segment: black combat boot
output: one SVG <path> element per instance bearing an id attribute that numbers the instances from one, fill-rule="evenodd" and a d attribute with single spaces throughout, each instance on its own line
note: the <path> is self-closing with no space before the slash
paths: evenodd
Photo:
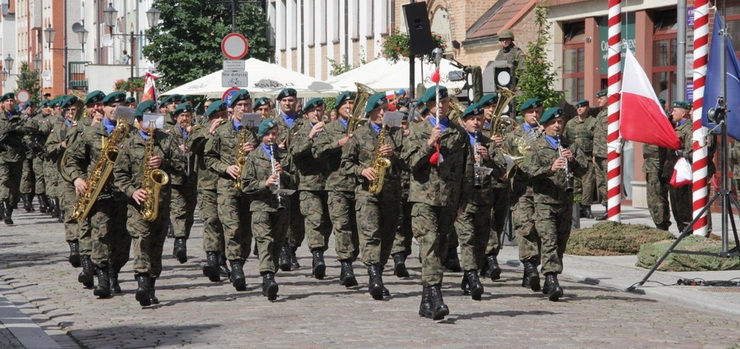
<path id="1" fill-rule="evenodd" d="M 188 259 L 187 256 L 186 239 L 182 238 L 175 238 L 173 250 L 173 256 L 176 257 L 180 264 L 186 263 Z"/>
<path id="2" fill-rule="evenodd" d="M 159 304 L 159 301 L 155 294 L 155 289 L 156 277 L 153 276 L 149 278 L 149 295 L 150 303 L 153 304 Z"/>
<path id="3" fill-rule="evenodd" d="M 589 205 L 582 205 L 581 208 L 581 218 L 593 219 L 594 217 L 591 210 L 591 206 Z"/>
<path id="4" fill-rule="evenodd" d="M 50 216 L 53 218 L 57 218 L 60 219 L 60 223 L 64 219 L 61 219 L 62 216 L 62 212 L 60 204 L 60 198 L 56 197 L 52 199 L 52 204 L 54 208 L 53 211 Z"/>
<path id="5" fill-rule="evenodd" d="M 68 244 L 70 249 L 70 253 L 68 259 L 69 263 L 75 268 L 76 268 L 80 267 L 81 263 L 81 259 L 79 251 L 79 244 L 77 241 L 68 242 Z"/>
<path id="6" fill-rule="evenodd" d="M 387 298 L 391 296 L 390 291 L 384 286 L 382 287 L 383 291 L 383 297 L 385 297 Z M 380 275 L 379 273 L 381 284 L 384 284 L 382 277 L 384 270 L 384 266 L 381 266 L 380 269 Z"/>
<path id="7" fill-rule="evenodd" d="M 84 287 L 89 288 L 94 286 L 94 279 L 95 269 L 89 255 L 82 255 L 81 259 L 81 263 L 82 269 L 78 276 L 78 282 L 82 283 Z"/>
<path id="8" fill-rule="evenodd" d="M 2 213 L 2 217 L 6 225 L 10 225 L 14 224 L 14 223 L 11 217 L 12 217 L 12 210 L 13 210 L 11 206 L 7 200 L 6 200 L 1 203 L 0 204 L 0 210 Z"/>
<path id="9" fill-rule="evenodd" d="M 467 275 L 463 275 L 461 282 L 460 287 L 463 292 L 463 296 L 467 296 L 471 294 L 470 289 L 470 285 L 466 276 Z"/>
<path id="10" fill-rule="evenodd" d="M 296 253 L 298 246 L 290 246 L 290 256 L 291 266 L 291 270 L 296 270 L 300 269 L 300 265 L 298 261 Z"/>
<path id="11" fill-rule="evenodd" d="M 383 300 L 383 285 L 381 275 L 381 269 L 377 266 L 372 265 L 368 267 L 369 282 L 368 280 L 368 289 L 373 299 L 378 300 Z"/>
<path id="12" fill-rule="evenodd" d="M 147 306 L 151 305 L 150 290 L 150 277 L 148 273 L 144 273 L 136 275 L 136 279 L 137 281 L 138 287 L 135 294 L 135 299 L 139 302 L 141 306 Z"/>
<path id="13" fill-rule="evenodd" d="M 49 205 L 48 203 L 48 199 L 46 196 L 46 194 L 40 194 L 37 196 L 39 203 L 39 212 L 42 213 L 46 213 L 48 209 Z"/>
<path id="14" fill-rule="evenodd" d="M 26 211 L 26 212 L 30 212 L 34 211 L 31 195 L 30 193 L 24 193 L 26 194 L 21 194 L 21 198 L 23 203 L 23 206 Z"/>
<path id="15" fill-rule="evenodd" d="M 262 294 L 268 298 L 268 300 L 273 301 L 277 298 L 277 294 L 279 290 L 279 286 L 274 279 L 274 273 L 270 272 L 265 272 L 263 275 L 262 290 Z"/>
<path id="16" fill-rule="evenodd" d="M 313 249 L 312 252 L 312 275 L 317 279 L 322 280 L 325 276 L 326 267 L 323 256 L 323 249 Z"/>
<path id="17" fill-rule="evenodd" d="M 220 254 L 219 259 L 219 273 L 221 277 L 230 278 L 231 274 L 231 271 L 227 265 L 227 260 L 225 256 Z"/>
<path id="18" fill-rule="evenodd" d="M 430 315 L 433 320 L 440 320 L 449 314 L 449 309 L 444 303 L 441 290 L 441 284 L 435 284 L 437 285 L 430 286 L 429 289 Z"/>
<path id="19" fill-rule="evenodd" d="M 491 278 L 492 282 L 493 281 L 500 279 L 501 269 L 498 263 L 497 258 L 495 255 L 488 255 L 487 258 L 487 276 Z"/>
<path id="20" fill-rule="evenodd" d="M 447 258 L 443 264 L 444 267 L 453 272 L 461 272 L 462 270 L 458 256 L 456 247 L 451 247 L 448 249 Z"/>
<path id="21" fill-rule="evenodd" d="M 531 289 L 531 290 L 536 292 L 540 291 L 539 274 L 537 270 L 537 266 L 533 262 L 529 261 L 523 261 L 524 270 L 524 274 L 523 278 L 522 287 L 526 287 Z"/>
<path id="22" fill-rule="evenodd" d="M 283 244 L 280 251 L 279 260 L 279 267 L 281 271 L 290 271 L 291 269 L 291 255 L 290 246 L 287 244 Z"/>
<path id="23" fill-rule="evenodd" d="M 231 268 L 231 275 L 230 279 L 233 285 L 237 291 L 246 291 L 246 283 L 245 276 L 243 270 L 244 260 L 230 260 Z"/>
<path id="24" fill-rule="evenodd" d="M 122 293 L 118 278 L 121 267 L 117 267 L 111 264 L 108 269 L 108 273 L 110 284 L 110 290 L 112 294 L 118 294 Z"/>
<path id="25" fill-rule="evenodd" d="M 210 281 L 215 282 L 220 281 L 219 268 L 219 258 L 217 252 L 206 252 L 207 254 L 206 264 L 203 268 L 203 274 L 208 277 Z"/>
<path id="26" fill-rule="evenodd" d="M 419 309 L 419 316 L 423 317 L 432 318 L 431 308 L 431 304 L 429 300 L 429 287 L 423 286 L 422 292 L 422 296 Z"/>
<path id="27" fill-rule="evenodd" d="M 483 286 L 480 281 L 476 270 L 472 270 L 470 271 L 466 271 L 464 277 L 467 281 L 469 289 L 469 293 L 473 300 L 480 300 L 484 290 Z"/>
<path id="28" fill-rule="evenodd" d="M 349 260 L 340 260 L 341 265 L 340 278 L 340 283 L 346 287 L 356 286 L 358 283 L 355 276 L 353 269 L 352 262 Z"/>
<path id="29" fill-rule="evenodd" d="M 661 230 L 668 231 L 670 226 L 670 223 L 662 223 L 660 224 L 656 224 L 656 228 Z"/>
<path id="30" fill-rule="evenodd" d="M 404 252 L 399 252 L 392 255 L 394 264 L 394 274 L 398 277 L 409 277 L 409 273 L 405 265 L 406 255 Z"/>
<path id="31" fill-rule="evenodd" d="M 608 210 L 606 206 L 604 208 L 605 212 L 600 216 L 596 217 L 597 222 L 598 221 L 602 221 L 608 219 Z"/>
<path id="32" fill-rule="evenodd" d="M 108 267 L 96 267 L 95 270 L 98 279 L 98 283 L 94 290 L 94 295 L 100 298 L 108 298 L 111 296 L 110 281 L 108 275 Z"/>
<path id="33" fill-rule="evenodd" d="M 550 301 L 558 301 L 563 295 L 563 291 L 559 284 L 557 277 L 557 274 L 553 273 L 546 273 L 545 276 L 545 285 L 543 288 L 543 293 L 547 295 Z"/>

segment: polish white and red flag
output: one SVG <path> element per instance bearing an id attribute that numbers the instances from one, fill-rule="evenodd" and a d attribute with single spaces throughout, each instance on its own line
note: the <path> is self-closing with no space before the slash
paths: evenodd
<path id="1" fill-rule="evenodd" d="M 650 82 L 644 71 L 630 50 L 627 49 L 622 80 L 621 103 L 620 130 L 621 135 L 624 139 L 663 147 L 675 150 L 680 148 L 681 144 L 675 131 L 665 112 L 661 106 Z"/>
<path id="2" fill-rule="evenodd" d="M 159 96 L 158 90 L 157 92 L 155 81 L 159 76 L 150 72 L 145 72 L 145 82 L 143 94 L 141 100 L 142 101 L 152 100 L 156 101 Z"/>
<path id="3" fill-rule="evenodd" d="M 440 70 L 437 66 L 437 68 L 430 72 L 427 77 L 430 81 L 435 83 L 439 83 L 441 79 L 440 72 Z"/>

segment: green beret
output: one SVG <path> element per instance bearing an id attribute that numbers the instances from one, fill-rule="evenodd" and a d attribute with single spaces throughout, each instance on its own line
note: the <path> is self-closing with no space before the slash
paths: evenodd
<path id="1" fill-rule="evenodd" d="M 660 104 L 663 105 L 665 105 L 666 101 L 665 99 L 661 98 L 658 99 Z"/>
<path id="2" fill-rule="evenodd" d="M 356 95 L 355 92 L 347 91 L 343 91 L 337 98 L 334 108 L 335 109 L 337 109 L 348 100 L 352 100 L 356 99 Z"/>
<path id="3" fill-rule="evenodd" d="M 540 124 L 543 124 L 547 122 L 556 118 L 564 116 L 563 115 L 563 109 L 559 107 L 554 107 L 546 110 L 543 114 L 539 121 Z"/>
<path id="4" fill-rule="evenodd" d="M 188 103 L 180 103 L 175 110 L 171 115 L 176 116 L 182 113 L 192 113 L 194 112 L 194 108 Z"/>
<path id="5" fill-rule="evenodd" d="M 100 90 L 97 90 L 90 92 L 87 96 L 85 100 L 85 105 L 88 105 L 92 103 L 100 102 L 104 99 L 106 95 L 101 91 Z"/>
<path id="6" fill-rule="evenodd" d="M 428 89 L 427 89 L 425 93 L 419 101 L 419 102 L 424 103 L 430 102 L 432 101 L 436 101 L 436 95 L 435 95 L 437 90 L 436 86 L 434 86 Z M 439 98 L 440 100 L 448 97 L 448 91 L 446 87 L 444 86 L 439 86 L 440 95 Z"/>
<path id="7" fill-rule="evenodd" d="M 262 106 L 267 105 L 269 106 L 270 104 L 269 98 L 265 97 L 259 97 L 261 98 L 257 98 L 253 103 L 253 109 L 256 109 L 262 107 Z"/>
<path id="8" fill-rule="evenodd" d="M 193 96 L 189 95 L 182 95 L 180 101 L 183 102 L 192 102 L 193 100 Z"/>
<path id="9" fill-rule="evenodd" d="M 257 136 L 259 138 L 263 137 L 265 134 L 273 128 L 277 126 L 277 123 L 275 122 L 273 118 L 267 118 L 261 122 L 258 129 Z"/>
<path id="10" fill-rule="evenodd" d="M 36 106 L 36 102 L 32 100 L 30 100 L 26 102 L 24 106 L 25 108 L 32 107 Z"/>
<path id="11" fill-rule="evenodd" d="M 230 101 L 229 107 L 233 107 L 238 101 L 244 100 L 251 99 L 251 96 L 247 89 L 241 89 L 232 95 Z"/>
<path id="12" fill-rule="evenodd" d="M 519 109 L 520 111 L 524 111 L 529 109 L 541 107 L 543 106 L 542 101 L 541 99 L 535 98 L 530 98 L 526 100 L 522 104 Z"/>
<path id="13" fill-rule="evenodd" d="M 323 99 L 319 98 L 313 98 L 306 103 L 303 108 L 303 113 L 308 113 L 311 109 L 320 107 L 325 105 L 325 103 Z"/>
<path id="14" fill-rule="evenodd" d="M 606 89 L 604 89 L 600 91 L 595 95 L 600 98 L 600 97 L 604 97 L 607 96 L 608 90 Z"/>
<path id="15" fill-rule="evenodd" d="M 293 97 L 297 97 L 297 92 L 295 89 L 291 88 L 286 88 L 282 90 L 281 90 L 277 97 L 277 100 L 280 100 L 286 97 L 292 96 Z"/>
<path id="16" fill-rule="evenodd" d="M 368 113 L 381 106 L 388 103 L 387 99 L 386 98 L 385 93 L 375 93 L 369 97 L 365 108 L 365 112 Z"/>
<path id="17" fill-rule="evenodd" d="M 675 101 L 672 103 L 672 107 L 675 108 L 680 108 L 688 110 L 691 110 L 692 108 L 692 104 L 686 101 Z"/>
<path id="18" fill-rule="evenodd" d="M 463 119 L 467 117 L 468 116 L 474 116 L 483 114 L 484 112 L 480 106 L 480 104 L 476 103 L 477 104 L 472 104 L 466 108 L 461 117 Z"/>
<path id="19" fill-rule="evenodd" d="M 136 99 L 133 97 L 129 97 L 125 99 L 125 103 L 127 104 L 136 103 Z"/>
<path id="20" fill-rule="evenodd" d="M 15 99 L 15 94 L 11 92 L 5 94 L 0 97 L 0 102 L 2 102 L 9 99 Z"/>
<path id="21" fill-rule="evenodd" d="M 139 104 L 136 109 L 142 112 L 142 113 L 147 111 L 152 112 L 156 112 L 156 102 L 153 100 L 147 100 L 140 103 Z"/>
<path id="22" fill-rule="evenodd" d="M 490 93 L 492 94 L 487 94 L 482 97 L 477 103 L 479 107 L 482 107 L 490 105 L 495 104 L 498 102 L 498 95 L 495 93 Z"/>
<path id="23" fill-rule="evenodd" d="M 144 115 L 143 111 L 142 111 L 137 108 L 136 110 L 135 108 L 134 117 L 137 119 L 143 119 L 143 115 Z"/>
<path id="24" fill-rule="evenodd" d="M 204 115 L 209 118 L 212 114 L 222 111 L 226 111 L 227 110 L 227 106 L 226 105 L 223 101 L 219 100 L 217 100 L 212 103 L 206 111 Z"/>
<path id="25" fill-rule="evenodd" d="M 63 98 L 59 103 L 58 101 L 59 105 L 62 109 L 66 109 L 69 108 L 73 105 L 79 100 L 78 97 L 74 96 L 75 95 L 71 95 L 69 96 L 63 97 Z"/>
<path id="26" fill-rule="evenodd" d="M 102 99 L 102 104 L 106 105 L 114 103 L 123 103 L 125 100 L 126 96 L 124 92 L 119 91 L 115 91 L 107 95 Z"/>
<path id="27" fill-rule="evenodd" d="M 590 103 L 589 100 L 583 99 L 581 100 L 579 100 L 575 105 L 576 108 L 581 107 L 588 107 Z"/>
<path id="28" fill-rule="evenodd" d="M 47 100 L 43 100 L 39 103 L 39 107 L 43 108 L 44 107 L 48 107 L 49 101 Z"/>
<path id="29" fill-rule="evenodd" d="M 160 106 L 165 106 L 170 103 L 177 103 L 180 101 L 181 97 L 179 94 L 175 94 L 165 97 L 160 104 Z"/>
<path id="30" fill-rule="evenodd" d="M 403 121 L 407 121 L 409 116 L 409 113 L 406 111 L 397 111 L 402 114 L 402 119 Z"/>

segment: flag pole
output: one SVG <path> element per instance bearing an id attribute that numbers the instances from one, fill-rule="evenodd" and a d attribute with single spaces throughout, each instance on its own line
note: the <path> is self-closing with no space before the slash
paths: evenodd
<path id="1" fill-rule="evenodd" d="M 621 0 L 609 0 L 608 21 L 608 43 L 609 47 L 608 62 L 608 111 L 607 144 L 608 153 L 607 158 L 607 204 L 608 220 L 616 222 L 621 222 L 621 140 L 619 132 L 620 122 L 621 58 Z"/>
<path id="2" fill-rule="evenodd" d="M 699 216 L 708 201 L 708 150 L 706 146 L 706 130 L 702 125 L 702 117 L 708 60 L 709 42 L 709 0 L 696 0 L 694 15 L 694 59 L 693 82 L 694 88 L 692 122 L 693 129 L 692 138 L 692 215 L 696 222 L 693 226 L 693 234 L 705 236 L 707 232 L 707 218 L 705 209 L 703 215 Z M 725 70 L 724 58 L 725 52 L 722 48 L 720 70 L 722 74 L 721 96 L 725 96 L 724 74 Z M 723 39 L 720 44 L 724 45 Z"/>

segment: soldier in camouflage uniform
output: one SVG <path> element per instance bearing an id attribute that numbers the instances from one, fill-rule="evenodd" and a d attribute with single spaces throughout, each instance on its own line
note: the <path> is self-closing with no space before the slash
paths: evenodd
<path id="1" fill-rule="evenodd" d="M 517 69 L 524 66 L 525 55 L 521 49 L 514 44 L 514 36 L 512 30 L 502 30 L 498 35 L 500 44 L 502 47 L 498 52 L 495 61 L 506 61 L 507 63 L 512 65 L 512 75 L 516 75 Z M 513 86 L 517 85 L 517 81 L 515 77 L 514 80 Z"/>
<path id="2" fill-rule="evenodd" d="M 23 140 L 25 151 L 25 158 L 23 162 L 23 169 L 20 184 L 20 198 L 26 212 L 30 212 L 35 211 L 33 204 L 34 195 L 38 192 L 35 191 L 38 176 L 43 183 L 43 174 L 37 175 L 34 169 L 34 162 L 38 162 L 36 153 L 34 150 L 34 146 L 39 125 L 35 123 L 34 118 L 36 113 L 36 109 L 32 100 L 25 104 L 21 114 L 25 124 L 30 126 L 34 130 L 25 133 Z"/>
<path id="3" fill-rule="evenodd" d="M 47 212 L 52 218 L 59 218 L 61 211 L 58 196 L 59 176 L 56 165 L 56 159 L 52 158 L 47 149 L 46 144 L 51 137 L 55 127 L 65 122 L 62 116 L 53 114 L 53 108 L 51 105 L 51 100 L 43 100 L 40 104 L 43 115 L 48 115 L 43 119 L 47 121 L 41 125 L 40 130 L 47 135 L 41 145 L 43 147 L 44 161 L 42 166 L 44 174 L 46 190 Z"/>
<path id="4" fill-rule="evenodd" d="M 91 228 L 92 244 L 91 260 L 94 265 L 98 280 L 98 284 L 94 290 L 94 295 L 103 298 L 108 298 L 114 293 L 122 293 L 118 281 L 118 275 L 122 267 L 128 262 L 131 240 L 126 227 L 126 197 L 113 187 L 113 177 L 108 177 L 98 184 L 103 186 L 96 200 L 87 204 L 93 205 L 87 217 Z M 122 92 L 118 91 L 105 96 L 102 102 L 104 106 L 104 116 L 97 113 L 92 115 L 92 124 L 85 129 L 76 142 L 68 148 L 68 159 L 65 170 L 73 180 L 74 187 L 78 198 L 94 188 L 89 187 L 89 175 L 93 173 L 98 162 L 104 154 L 108 144 L 109 139 L 120 121 L 114 119 L 113 112 L 116 107 L 124 102 L 126 95 Z"/>
<path id="5" fill-rule="evenodd" d="M 327 162 L 327 176 L 325 188 L 328 198 L 328 213 L 332 226 L 332 230 L 335 240 L 335 249 L 341 264 L 340 283 L 348 288 L 357 285 L 352 265 L 358 248 L 358 236 L 355 209 L 355 197 L 354 190 L 356 186 L 356 178 L 339 173 L 343 149 L 352 136 L 348 134 L 347 128 L 351 110 L 355 99 L 355 94 L 344 90 L 337 99 L 335 109 L 339 114 L 339 118 L 327 124 L 322 131 L 314 140 L 313 154 L 315 158 L 320 158 Z"/>
<path id="6" fill-rule="evenodd" d="M 540 262 L 540 239 L 535 226 L 534 215 L 534 194 L 530 177 L 527 172 L 515 169 L 512 187 L 511 201 L 515 203 L 512 212 L 512 218 L 513 226 L 517 236 L 517 242 L 519 250 L 519 258 L 524 268 L 522 286 L 536 292 L 540 291 L 539 275 L 537 269 Z M 542 100 L 535 98 L 530 98 L 520 105 L 520 111 L 524 118 L 524 122 L 512 132 L 507 133 L 503 141 L 503 146 L 507 153 L 512 156 L 522 158 L 531 148 L 532 139 L 536 139 L 539 129 L 538 121 L 542 113 Z"/>
<path id="7" fill-rule="evenodd" d="M 142 204 L 151 198 L 144 186 L 146 168 L 159 169 L 170 175 L 182 175 L 182 168 L 178 156 L 178 149 L 170 135 L 158 129 L 150 129 L 143 124 L 143 115 L 138 109 L 136 117 L 140 128 L 129 138 L 123 148 L 119 153 L 113 172 L 115 186 L 128 197 L 128 218 L 127 225 L 133 241 L 133 270 L 138 286 L 135 297 L 141 306 L 145 306 L 160 303 L 155 294 L 155 283 L 162 270 L 162 258 L 163 248 L 166 237 L 170 205 L 170 187 L 169 183 L 162 185 L 159 193 L 158 214 L 153 221 L 146 221 L 140 212 Z M 146 154 L 149 142 L 153 144 L 152 154 Z M 145 156 L 150 156 L 149 161 L 145 163 Z"/>
<path id="8" fill-rule="evenodd" d="M 673 173 L 673 169 L 679 157 L 683 157 L 691 163 L 693 150 L 692 137 L 693 129 L 690 117 L 691 103 L 684 101 L 675 101 L 672 103 L 673 109 L 671 114 L 678 138 L 681 142 L 682 148 L 676 151 L 667 151 L 666 160 L 663 165 L 663 172 Z M 691 185 L 686 185 L 678 188 L 671 186 L 669 188 L 670 201 L 672 205 L 672 211 L 678 227 L 679 231 L 683 232 L 692 221 L 692 192 Z"/>
<path id="9" fill-rule="evenodd" d="M 26 123 L 18 113 L 15 107 L 15 95 L 12 93 L 6 93 L 0 97 L 0 104 L 2 108 L 2 116 L 0 116 L 0 212 L 6 225 L 12 225 L 13 203 L 17 202 L 17 198 L 22 172 L 22 163 L 25 158 L 25 148 L 22 142 L 22 138 L 27 132 Z"/>
<path id="10" fill-rule="evenodd" d="M 160 105 L 160 112 L 164 114 L 164 126 L 173 126 L 177 123 L 171 115 L 180 103 L 182 98 L 182 96 L 178 94 L 174 94 L 169 96 L 168 96 L 161 101 Z"/>
<path id="11" fill-rule="evenodd" d="M 670 150 L 659 146 L 647 144 L 643 144 L 643 163 L 642 170 L 645 174 L 646 178 L 646 183 L 648 207 L 652 218 L 656 228 L 667 231 L 671 225 L 669 204 L 668 197 L 670 176 L 665 176 L 663 172 L 663 164 L 666 160 L 667 154 Z M 662 107 L 665 107 L 665 101 L 661 98 L 659 101 Z"/>
<path id="12" fill-rule="evenodd" d="M 605 220 L 608 218 L 607 205 L 607 155 L 608 157 L 607 142 L 608 112 L 607 107 L 608 105 L 607 90 L 605 89 L 597 93 L 598 100 L 597 101 L 600 110 L 594 121 L 593 144 L 593 152 L 595 165 L 594 170 L 595 181 L 597 187 L 601 205 L 604 206 L 604 213 L 595 220 Z"/>
<path id="13" fill-rule="evenodd" d="M 241 174 L 243 183 L 244 192 L 252 196 L 252 200 L 249 208 L 252 215 L 252 229 L 258 250 L 259 266 L 259 272 L 263 279 L 262 286 L 262 294 L 272 301 L 276 299 L 279 288 L 273 276 L 277 272 L 279 256 L 287 231 L 290 211 L 285 209 L 288 204 L 289 197 L 280 197 L 272 192 L 277 188 L 285 189 L 293 185 L 291 170 L 290 159 L 286 151 L 277 147 L 277 141 L 279 129 L 276 122 L 270 117 L 261 122 L 257 133 L 257 137 L 261 143 L 248 159 Z"/>
<path id="14" fill-rule="evenodd" d="M 50 189 L 50 185 L 51 180 L 47 178 L 45 166 L 49 165 L 45 147 L 46 141 L 52 129 L 52 118 L 49 108 L 45 107 L 46 103 L 42 102 L 40 111 L 32 118 L 32 122 L 39 128 L 32 136 L 31 141 L 31 147 L 35 155 L 33 162 L 33 170 L 36 176 L 35 192 L 39 199 L 39 212 L 46 213 L 50 211 L 52 206 L 47 193 Z"/>
<path id="15" fill-rule="evenodd" d="M 390 254 L 397 225 L 398 212 L 400 208 L 400 168 L 406 167 L 399 157 L 403 135 L 402 129 L 396 127 L 392 128 L 383 125 L 383 117 L 388 108 L 388 103 L 384 93 L 376 93 L 369 97 L 366 104 L 365 111 L 368 116 L 368 123 L 357 128 L 342 153 L 341 173 L 358 183 L 355 190 L 357 223 L 360 240 L 361 261 L 368 267 L 368 290 L 374 300 L 381 300 L 390 294 L 383 284 L 382 273 Z M 380 183 L 378 168 L 375 163 L 380 158 L 385 158 L 390 162 Z M 373 184 L 382 185 L 375 194 L 370 191 Z M 379 140 L 381 132 L 383 133 L 383 145 Z"/>
<path id="16" fill-rule="evenodd" d="M 230 122 L 224 123 L 215 129 L 212 136 L 205 145 L 205 155 L 207 168 L 219 175 L 217 184 L 218 204 L 218 215 L 223 227 L 226 250 L 226 256 L 231 266 L 231 282 L 237 291 L 246 291 L 246 282 L 243 269 L 244 263 L 250 252 L 252 237 L 248 201 L 248 197 L 235 186 L 241 182 L 240 172 L 241 166 L 237 163 L 253 150 L 256 144 L 254 136 L 247 126 L 241 124 L 243 114 L 251 111 L 252 101 L 248 90 L 242 89 L 232 96 L 231 105 L 234 110 L 233 118 Z"/>
<path id="17" fill-rule="evenodd" d="M 565 130 L 562 137 L 570 144 L 576 145 L 581 152 L 588 158 L 592 158 L 593 154 L 594 118 L 589 117 L 589 101 L 584 99 L 577 102 L 575 106 L 577 112 L 577 116 L 566 123 Z M 574 178 L 574 196 L 580 199 L 580 218 L 594 218 L 591 209 L 594 186 L 594 167 L 592 163 L 588 162 L 585 174 Z"/>
<path id="18" fill-rule="evenodd" d="M 568 144 L 559 138 L 564 126 L 563 111 L 558 106 L 547 110 L 539 121 L 544 127 L 543 137 L 538 140 L 527 153 L 522 164 L 522 170 L 531 176 L 534 195 L 535 211 L 535 225 L 541 241 L 542 272 L 545 276 L 545 282 L 542 290 L 548 297 L 550 301 L 556 301 L 563 295 L 563 291 L 558 282 L 557 275 L 561 273 L 563 268 L 563 257 L 571 230 L 573 193 L 566 190 L 565 182 L 568 174 L 573 175 L 583 173 L 584 167 L 580 165 L 587 160 L 580 154 L 576 145 L 568 149 Z"/>
<path id="19" fill-rule="evenodd" d="M 255 113 L 261 114 L 263 120 L 273 117 L 273 112 L 269 98 L 265 97 L 259 97 L 254 102 L 253 109 Z"/>
<path id="20" fill-rule="evenodd" d="M 429 116 L 426 120 L 412 126 L 411 136 L 406 138 L 403 148 L 402 157 L 411 169 L 411 178 L 409 194 L 409 202 L 414 202 L 411 213 L 413 235 L 419 241 L 422 260 L 422 277 L 423 291 L 419 311 L 420 315 L 438 320 L 449 314 L 449 309 L 444 303 L 441 292 L 441 284 L 443 277 L 442 261 L 446 260 L 447 248 L 447 233 L 453 229 L 453 223 L 458 207 L 461 182 L 463 177 L 466 137 L 464 129 L 457 124 L 451 122 L 446 116 L 449 109 L 449 99 L 447 87 L 441 86 L 428 89 L 420 101 L 428 107 L 431 115 L 439 115 L 439 120 L 434 116 Z M 434 100 L 439 89 L 439 106 Z"/>
<path id="21" fill-rule="evenodd" d="M 466 155 L 464 163 L 465 168 L 460 207 L 461 213 L 455 222 L 455 229 L 457 233 L 461 252 L 461 263 L 464 273 L 461 285 L 464 295 L 470 295 L 473 300 L 480 300 L 484 290 L 478 276 L 478 268 L 484 265 L 486 259 L 485 252 L 491 231 L 491 206 L 493 202 L 491 187 L 491 178 L 498 178 L 504 174 L 506 166 L 504 157 L 497 149 L 496 143 L 483 135 L 480 131 L 481 127 L 485 121 L 483 109 L 477 104 L 473 104 L 466 109 L 461 117 L 468 141 L 465 145 Z M 477 173 L 478 167 L 484 167 L 492 170 L 491 174 Z"/>
<path id="22" fill-rule="evenodd" d="M 397 277 L 402 278 L 409 277 L 409 273 L 405 263 L 406 259 L 411 253 L 413 235 L 411 225 L 411 215 L 412 203 L 408 202 L 408 195 L 410 183 L 410 172 L 406 166 L 401 168 L 401 196 L 400 211 L 397 228 L 391 253 L 394 265 L 394 273 Z M 410 136 L 410 128 L 408 112 L 402 111 L 403 115 L 401 125 L 403 137 L 405 138 Z M 404 142 L 400 142 L 402 146 Z"/>

